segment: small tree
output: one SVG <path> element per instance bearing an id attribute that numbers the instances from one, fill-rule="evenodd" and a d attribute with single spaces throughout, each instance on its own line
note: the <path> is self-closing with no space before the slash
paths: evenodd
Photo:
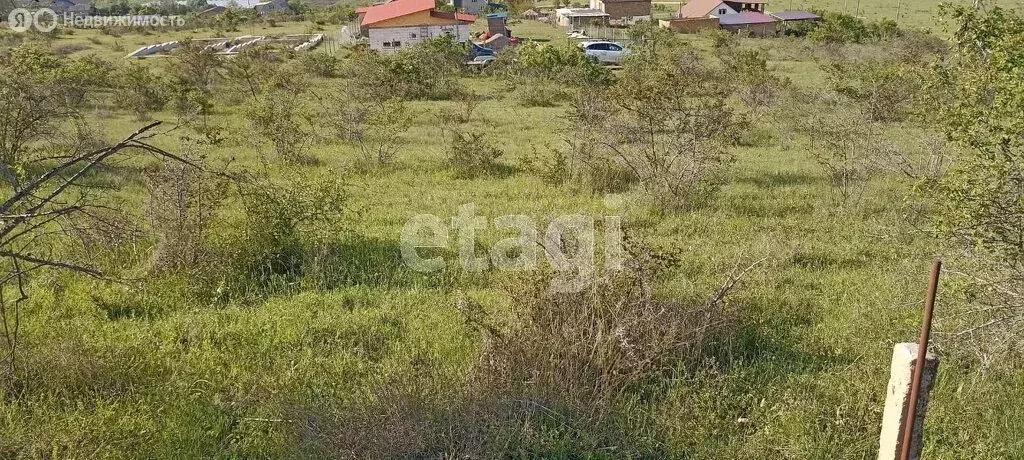
<path id="1" fill-rule="evenodd" d="M 355 146 L 360 155 L 364 166 L 389 164 L 393 162 L 399 150 L 406 142 L 404 133 L 408 131 L 415 114 L 402 99 L 394 98 L 379 100 L 362 100 L 350 96 L 351 92 L 337 88 L 332 91 L 323 91 L 315 93 L 320 105 L 320 121 L 326 123 L 332 137 L 348 142 Z"/>
<path id="2" fill-rule="evenodd" d="M 311 161 L 305 154 L 314 141 L 313 127 L 315 123 L 315 111 L 308 93 L 305 74 L 293 66 L 281 66 L 268 77 L 261 92 L 243 107 L 243 117 L 248 120 L 254 132 L 261 138 L 272 143 L 277 154 L 287 161 L 300 163 Z"/>
<path id="3" fill-rule="evenodd" d="M 146 120 L 150 118 L 150 114 L 154 111 L 162 109 L 168 100 L 166 89 L 162 81 L 152 72 L 148 66 L 130 64 L 118 68 L 111 77 L 112 82 L 114 103 L 119 107 L 130 112 L 139 120 Z"/>
<path id="4" fill-rule="evenodd" d="M 809 137 L 811 154 L 824 172 L 832 188 L 834 203 L 839 206 L 850 206 L 858 204 L 871 178 L 875 176 L 879 169 L 878 155 L 883 145 L 879 141 L 875 128 L 858 116 L 839 113 L 811 117 L 801 129 Z"/>
<path id="5" fill-rule="evenodd" d="M 871 121 L 884 122 L 904 121 L 924 98 L 922 75 L 918 69 L 898 61 L 890 60 L 873 59 L 862 62 L 834 61 L 825 66 L 829 84 L 833 90 L 859 103 L 865 116 Z"/>
<path id="6" fill-rule="evenodd" d="M 963 7 L 951 7 L 943 11 L 952 16 L 959 29 L 954 31 L 955 51 L 938 73 L 934 83 L 942 97 L 935 101 L 947 136 L 965 150 L 934 191 L 937 202 L 935 225 L 942 236 L 973 255 L 968 261 L 973 268 L 969 275 L 976 290 L 971 309 L 959 317 L 968 319 L 961 327 L 969 325 L 958 337 L 971 339 L 983 355 L 1002 354 L 1019 349 L 1024 323 L 1024 238 L 1024 117 L 1024 87 L 1019 72 L 1024 65 L 1024 17 L 996 7 L 985 13 Z"/>
<path id="7" fill-rule="evenodd" d="M 32 146 L 39 147 L 38 143 L 47 144 L 50 140 L 55 139 L 65 123 L 82 119 L 80 107 L 90 88 L 95 85 L 95 76 L 74 65 L 74 61 L 60 59 L 39 49 L 25 46 L 20 46 L 0 55 L 0 140 L 0 175 L 7 185 L 15 189 L 21 188 L 23 169 L 28 161 Z"/>
<path id="8" fill-rule="evenodd" d="M 736 143 L 740 120 L 728 106 L 729 87 L 716 69 L 689 50 L 670 50 L 670 56 L 654 53 L 631 60 L 622 74 L 619 83 L 601 95 L 606 107 L 599 126 L 594 128 L 606 130 L 607 135 L 601 142 L 615 158 L 631 170 L 644 191 L 664 209 L 680 209 L 698 205 L 710 198 L 720 185 L 724 168 L 733 160 L 729 148 Z"/>

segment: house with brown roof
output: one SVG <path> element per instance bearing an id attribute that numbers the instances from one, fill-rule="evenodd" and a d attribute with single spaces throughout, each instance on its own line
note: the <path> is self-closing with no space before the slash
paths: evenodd
<path id="1" fill-rule="evenodd" d="M 690 2 L 680 7 L 678 14 L 679 18 L 721 17 L 732 14 L 738 14 L 745 11 L 751 11 L 763 14 L 765 10 L 766 0 L 747 0 L 739 1 L 717 0 L 691 0 Z"/>
<path id="2" fill-rule="evenodd" d="M 622 22 L 631 24 L 641 20 L 651 20 L 651 0 L 590 0 L 590 8 L 599 10 L 607 14 L 609 20 Z"/>
<path id="3" fill-rule="evenodd" d="M 434 0 L 396 0 L 391 2 L 368 7 L 357 10 L 360 20 L 360 28 L 366 30 L 371 48 L 383 52 L 391 52 L 418 42 L 447 35 L 454 37 L 459 42 L 464 42 L 470 39 L 469 26 L 476 21 L 476 16 L 460 12 L 450 12 L 438 11 Z"/>

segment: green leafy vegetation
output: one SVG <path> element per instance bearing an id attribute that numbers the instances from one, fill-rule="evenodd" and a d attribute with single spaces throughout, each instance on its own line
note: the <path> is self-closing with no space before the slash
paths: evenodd
<path id="1" fill-rule="evenodd" d="M 893 344 L 916 339 L 928 261 L 946 259 L 935 345 L 943 360 L 925 425 L 926 458 L 1015 458 L 1024 452 L 1020 332 L 1022 85 L 1024 20 L 1012 11 L 953 8 L 948 39 L 844 15 L 833 15 L 806 36 L 759 39 L 724 34 L 676 35 L 643 24 L 629 31 L 631 54 L 617 70 L 599 66 L 547 24 L 514 25 L 549 42 L 525 41 L 479 73 L 464 69 L 466 50 L 451 39 L 433 40 L 386 56 L 355 46 L 300 54 L 255 47 L 223 60 L 188 41 L 170 57 L 124 63 L 112 44 L 185 38 L 181 31 L 81 31 L 0 41 L 0 138 L 5 196 L 0 237 L 0 317 L 0 457 L 688 458 L 873 458 Z M 401 238 L 409 221 L 433 214 L 450 233 L 446 244 L 417 250 L 444 261 L 436 272 L 418 272 L 404 262 Z M 294 5 L 306 22 L 219 16 L 204 28 L 297 31 L 353 14 L 348 6 L 325 12 Z M 463 266 L 462 233 L 447 226 L 472 208 L 476 258 L 532 254 L 541 262 L 532 272 Z M 554 253 L 573 257 L 586 288 L 570 293 L 550 289 L 561 275 Z M 597 236 L 592 259 L 584 236 L 545 233 L 552 225 L 590 217 Z M 525 217 L 538 233 L 517 234 L 502 217 Z M 622 226 L 622 266 L 606 241 Z M 59 57 L 59 47 L 74 43 L 90 47 Z"/>

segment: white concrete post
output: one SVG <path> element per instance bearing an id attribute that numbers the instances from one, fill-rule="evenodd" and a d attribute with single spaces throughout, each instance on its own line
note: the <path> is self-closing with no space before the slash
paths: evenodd
<path id="1" fill-rule="evenodd" d="M 890 377 L 885 404 L 878 456 L 878 460 L 899 460 L 902 449 L 904 428 L 907 424 L 907 416 L 913 372 L 918 353 L 918 343 L 899 343 L 894 346 L 893 352 Z M 925 365 L 921 385 L 920 396 L 915 416 L 916 420 L 910 452 L 909 460 L 918 460 L 921 452 L 924 420 L 930 392 L 936 376 L 939 360 L 934 354 L 928 353 L 925 359 Z"/>

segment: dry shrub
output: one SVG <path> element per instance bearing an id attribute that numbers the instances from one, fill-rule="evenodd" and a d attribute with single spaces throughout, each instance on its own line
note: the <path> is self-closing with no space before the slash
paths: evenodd
<path id="1" fill-rule="evenodd" d="M 811 153 L 816 162 L 825 174 L 832 188 L 832 197 L 835 204 L 842 207 L 859 204 L 869 181 L 879 173 L 879 164 L 877 160 L 880 156 L 888 156 L 887 144 L 879 139 L 876 127 L 856 115 L 852 116 L 847 112 L 812 117 L 801 129 L 809 136 Z"/>
<path id="2" fill-rule="evenodd" d="M 429 417 L 433 410 L 408 382 L 389 381 L 379 386 L 369 400 L 356 404 L 346 405 L 333 412 L 321 407 L 315 409 L 294 407 L 288 409 L 288 418 L 295 421 L 295 435 L 313 456 L 324 458 L 370 459 L 421 458 L 428 452 L 436 452 L 435 458 L 444 458 L 440 453 L 446 450 L 438 445 L 439 436 Z"/>
<path id="3" fill-rule="evenodd" d="M 437 458 L 572 457 L 611 453 L 616 457 L 661 457 L 666 454 L 657 423 L 645 408 L 659 399 L 667 381 L 688 363 L 698 362 L 708 347 L 730 331 L 735 317 L 726 297 L 744 274 L 738 271 L 707 301 L 659 301 L 652 296 L 650 283 L 672 260 L 659 256 L 644 256 L 643 262 L 631 261 L 629 269 L 603 275 L 584 291 L 576 293 L 551 293 L 550 276 L 542 275 L 509 284 L 510 316 L 497 320 L 471 299 L 460 299 L 457 306 L 469 324 L 485 337 L 482 350 L 461 388 L 435 375 L 423 375 L 430 366 L 417 366 L 418 358 L 412 359 L 412 369 L 383 382 L 366 400 L 346 403 L 343 407 L 298 411 L 297 437 L 323 455 L 345 458 Z"/>
<path id="4" fill-rule="evenodd" d="M 633 407 L 639 399 L 653 398 L 661 384 L 681 363 L 698 359 L 707 345 L 728 330 L 732 316 L 724 298 L 735 283 L 734 277 L 708 301 L 698 303 L 656 300 L 651 293 L 649 276 L 643 269 L 635 268 L 602 276 L 590 289 L 575 293 L 550 292 L 548 280 L 543 278 L 509 294 L 515 299 L 512 309 L 513 319 L 505 326 L 486 326 L 487 338 L 483 353 L 472 373 L 472 382 L 477 391 L 496 396 L 498 405 L 512 413 L 496 414 L 501 424 L 519 428 L 526 439 L 543 439 L 547 421 L 562 425 L 561 431 L 580 449 L 588 450 L 617 445 L 621 453 L 651 453 L 652 446 L 640 441 L 653 423 Z M 462 310 L 472 312 L 472 304 L 463 302 Z"/>
<path id="5" fill-rule="evenodd" d="M 87 45 L 79 43 L 70 43 L 56 46 L 53 51 L 56 56 L 65 57 L 80 51 L 89 49 L 91 48 Z"/>
<path id="6" fill-rule="evenodd" d="M 152 261 L 151 268 L 156 271 L 165 271 L 175 269 L 195 270 L 209 255 L 209 248 L 206 241 L 219 208 L 227 193 L 227 181 L 202 169 L 202 163 L 194 165 L 176 162 L 164 162 L 157 168 L 147 172 L 145 176 L 149 191 L 148 215 L 150 224 L 158 238 Z"/>

